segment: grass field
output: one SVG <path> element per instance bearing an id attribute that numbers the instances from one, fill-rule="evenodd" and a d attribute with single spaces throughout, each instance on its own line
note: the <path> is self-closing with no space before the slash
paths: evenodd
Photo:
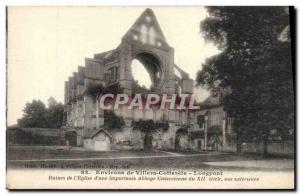
<path id="1" fill-rule="evenodd" d="M 230 153 L 198 152 L 179 152 L 157 151 L 144 151 L 140 150 L 130 151 L 115 151 L 105 152 L 87 151 L 77 148 L 68 149 L 64 147 L 46 146 L 14 146 L 7 148 L 7 168 L 72 168 L 95 167 L 115 167 L 140 168 L 167 169 L 216 169 L 220 168 L 224 169 L 249 170 L 271 170 L 278 171 L 293 170 L 294 160 L 290 158 L 276 157 L 263 158 L 258 155 L 244 155 L 240 156 Z"/>

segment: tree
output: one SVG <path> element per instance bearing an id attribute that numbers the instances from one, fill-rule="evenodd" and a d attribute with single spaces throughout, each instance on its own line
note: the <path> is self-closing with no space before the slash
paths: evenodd
<path id="1" fill-rule="evenodd" d="M 46 116 L 46 107 L 44 103 L 39 100 L 33 100 L 32 103 L 27 103 L 24 109 L 23 110 L 24 113 L 23 118 L 19 119 L 18 121 L 18 125 L 21 127 L 31 127 L 29 128 L 36 127 L 47 127 Z"/>
<path id="2" fill-rule="evenodd" d="M 62 125 L 63 119 L 63 115 L 64 107 L 62 103 L 58 103 L 52 96 L 48 100 L 48 109 L 42 101 L 38 100 L 34 100 L 30 103 L 27 103 L 24 109 L 23 110 L 24 114 L 22 118 L 18 120 L 18 124 L 20 127 L 37 128 L 60 128 Z"/>
<path id="3" fill-rule="evenodd" d="M 221 53 L 208 59 L 203 66 L 197 77 L 198 84 L 205 86 L 209 89 L 214 88 L 218 80 L 218 86 L 225 88 L 230 88 L 231 93 L 224 98 L 223 102 L 225 111 L 231 116 L 235 118 L 234 128 L 237 136 L 237 152 L 240 153 L 242 141 L 251 138 L 264 144 L 264 153 L 267 154 L 267 148 L 269 133 L 271 129 L 276 128 L 283 134 L 290 128 L 294 129 L 294 105 L 293 82 L 291 55 L 291 47 L 289 35 L 285 32 L 287 39 L 283 40 L 279 38 L 289 25 L 289 20 L 288 9 L 284 7 L 207 7 L 209 15 L 200 25 L 201 31 L 206 39 L 217 45 L 222 51 Z"/>
<path id="4" fill-rule="evenodd" d="M 53 97 L 50 97 L 48 100 L 48 107 L 46 115 L 47 123 L 49 128 L 60 128 L 62 125 L 63 121 L 63 117 L 64 107 L 62 103 L 58 103 Z"/>

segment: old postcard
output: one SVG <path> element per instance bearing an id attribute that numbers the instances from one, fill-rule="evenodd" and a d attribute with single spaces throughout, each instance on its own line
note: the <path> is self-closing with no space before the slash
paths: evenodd
<path id="1" fill-rule="evenodd" d="M 294 163 L 295 149 L 295 110 L 293 45 L 295 41 L 293 25 L 294 7 L 228 7 L 224 6 L 208 7 L 171 7 L 105 7 L 101 6 L 87 7 L 7 6 L 7 155 L 7 189 L 190 189 L 295 189 L 295 171 Z"/>

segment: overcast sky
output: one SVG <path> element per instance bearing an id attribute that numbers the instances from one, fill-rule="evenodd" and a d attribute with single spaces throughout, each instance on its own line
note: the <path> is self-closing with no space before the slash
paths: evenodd
<path id="1" fill-rule="evenodd" d="M 8 125 L 15 124 L 17 119 L 23 116 L 22 110 L 27 102 L 31 102 L 34 99 L 39 99 L 47 104 L 47 99 L 51 96 L 57 100 L 63 102 L 64 96 L 64 81 L 76 70 L 78 65 L 84 65 L 84 57 L 92 57 L 94 53 L 99 53 L 116 48 L 119 44 L 123 36 L 145 9 L 145 7 L 26 7 L 10 7 L 8 10 L 8 101 Z M 206 43 L 200 33 L 199 25 L 202 20 L 207 17 L 207 13 L 203 7 L 152 7 L 164 34 L 170 46 L 174 47 L 175 53 L 175 63 L 188 73 L 192 79 L 195 79 L 197 71 L 201 69 L 201 65 L 207 57 L 214 55 L 219 52 L 216 47 L 209 43 Z M 208 93 L 203 90 L 197 90 L 198 99 L 204 99 Z"/>

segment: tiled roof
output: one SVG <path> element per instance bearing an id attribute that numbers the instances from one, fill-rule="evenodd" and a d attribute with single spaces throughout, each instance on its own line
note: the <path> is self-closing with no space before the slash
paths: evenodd
<path id="1" fill-rule="evenodd" d="M 111 134 L 108 133 L 105 129 L 101 128 L 101 129 L 90 130 L 84 137 L 85 138 L 92 138 L 98 134 L 102 131 L 107 135 L 112 138 Z"/>

